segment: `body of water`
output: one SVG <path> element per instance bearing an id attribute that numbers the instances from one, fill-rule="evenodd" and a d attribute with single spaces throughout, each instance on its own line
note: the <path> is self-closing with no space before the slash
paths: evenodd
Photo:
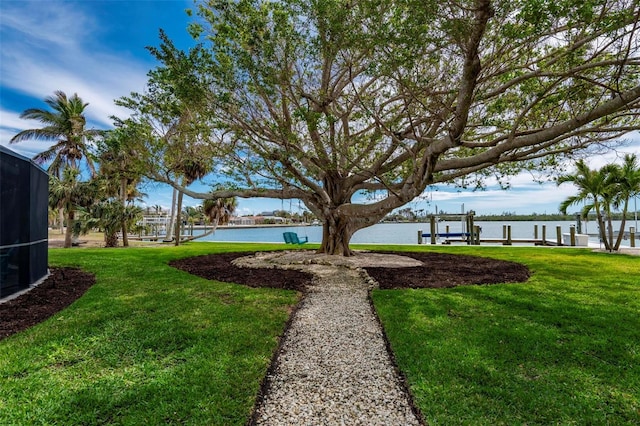
<path id="1" fill-rule="evenodd" d="M 307 237 L 310 243 L 320 243 L 322 239 L 322 226 L 292 226 L 258 227 L 229 226 L 218 228 L 215 233 L 197 241 L 255 242 L 284 242 L 282 232 L 295 232 L 301 238 Z M 393 244 L 418 244 L 418 230 L 426 234 L 430 232 L 430 223 L 380 223 L 356 232 L 351 240 L 352 243 Z M 538 225 L 538 239 L 542 238 L 542 226 L 546 226 L 546 239 L 550 241 L 556 241 L 556 227 L 560 226 L 563 233 L 569 233 L 572 225 L 576 225 L 575 221 L 483 222 L 479 221 L 474 223 L 481 228 L 481 238 L 503 238 L 503 225 L 511 225 L 511 239 L 534 239 L 534 226 Z M 596 222 L 582 222 L 582 233 L 589 234 L 589 246 L 599 246 L 598 229 Z M 444 233 L 448 224 L 450 233 L 459 233 L 464 231 L 462 222 L 445 221 L 437 223 L 437 232 Z M 627 221 L 626 231 L 636 224 L 632 221 Z M 613 221 L 614 230 L 619 229 L 620 221 Z M 629 239 L 623 241 L 622 245 L 629 247 Z M 424 237 L 423 242 L 428 243 L 429 239 Z M 640 246 L 640 241 L 636 240 L 636 246 Z"/>

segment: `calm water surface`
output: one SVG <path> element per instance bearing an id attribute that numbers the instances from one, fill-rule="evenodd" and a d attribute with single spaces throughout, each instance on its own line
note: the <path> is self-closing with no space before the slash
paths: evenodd
<path id="1" fill-rule="evenodd" d="M 302 238 L 307 237 L 310 243 L 320 243 L 322 238 L 322 226 L 284 226 L 260 228 L 253 228 L 237 226 L 220 227 L 215 233 L 197 241 L 256 242 L 283 242 L 282 232 L 295 232 Z M 350 242 L 355 243 L 390 244 L 417 244 L 418 229 L 425 233 L 429 233 L 429 223 L 382 223 L 357 231 Z M 569 233 L 571 225 L 576 225 L 575 221 L 543 221 L 509 222 L 475 222 L 481 229 L 481 238 L 503 238 L 503 225 L 511 225 L 512 239 L 534 239 L 534 225 L 538 225 L 538 238 L 542 237 L 542 226 L 546 225 L 546 238 L 552 241 L 556 240 L 556 227 L 560 226 L 563 233 Z M 595 222 L 582 222 L 582 232 L 590 234 L 589 245 L 599 245 L 599 238 L 593 234 L 597 234 L 598 228 Z M 463 232 L 463 226 L 461 222 L 446 221 L 437 223 L 437 229 L 438 233 L 444 233 L 448 224 L 450 233 Z M 626 230 L 635 225 L 633 221 L 627 221 Z M 618 229 L 620 222 L 614 222 L 614 230 Z M 621 245 L 629 247 L 629 241 L 625 240 Z"/>

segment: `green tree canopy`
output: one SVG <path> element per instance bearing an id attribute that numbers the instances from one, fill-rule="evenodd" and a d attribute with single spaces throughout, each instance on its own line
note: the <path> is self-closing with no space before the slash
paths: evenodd
<path id="1" fill-rule="evenodd" d="M 49 181 L 49 206 L 54 209 L 61 208 L 65 210 L 66 214 L 67 225 L 65 235 L 64 247 L 69 249 L 72 245 L 72 236 L 75 225 L 75 213 L 80 208 L 90 206 L 94 201 L 97 193 L 97 189 L 94 182 L 84 182 L 79 180 L 80 171 L 76 169 L 68 166 L 63 169 L 61 178 L 55 175 L 51 175 Z"/>
<path id="2" fill-rule="evenodd" d="M 564 154 L 574 153 L 639 128 L 640 60 L 638 54 L 640 5 L 635 0 L 493 0 L 303 1 L 214 0 L 198 2 L 198 20 L 189 29 L 203 44 L 188 59 L 206 94 L 207 124 L 212 131 L 207 135 L 221 186 L 209 194 L 180 189 L 195 198 L 267 197 L 300 199 L 324 224 L 321 252 L 350 255 L 349 242 L 353 233 L 382 219 L 386 214 L 418 197 L 429 185 L 437 183 L 480 184 L 488 175 L 504 179 L 525 169 L 553 171 Z M 367 202 L 358 202 L 357 194 L 374 193 Z M 154 178 L 176 184 L 161 171 Z M 163 38 L 159 53 L 173 47 Z M 167 66 L 172 57 L 156 55 Z"/>

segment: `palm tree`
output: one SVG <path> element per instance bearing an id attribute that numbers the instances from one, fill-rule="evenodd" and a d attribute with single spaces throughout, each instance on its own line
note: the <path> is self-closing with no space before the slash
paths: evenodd
<path id="1" fill-rule="evenodd" d="M 95 188 L 93 184 L 89 182 L 82 182 L 78 180 L 79 170 L 67 166 L 62 172 L 62 179 L 55 176 L 51 176 L 49 182 L 49 203 L 52 208 L 63 208 L 67 213 L 67 225 L 65 237 L 64 247 L 69 248 L 72 244 L 72 234 L 74 229 L 75 215 L 76 210 L 80 206 L 86 207 L 92 203 L 95 197 Z"/>
<path id="2" fill-rule="evenodd" d="M 140 195 L 137 186 L 142 179 L 142 164 L 139 159 L 139 152 L 136 146 L 141 134 L 135 126 L 122 126 L 108 132 L 106 136 L 98 145 L 98 157 L 100 161 L 100 174 L 104 180 L 103 191 L 107 197 L 116 196 L 122 205 L 121 228 L 123 239 L 123 246 L 128 247 L 128 223 L 124 214 L 127 204 Z"/>
<path id="3" fill-rule="evenodd" d="M 582 160 L 576 163 L 577 171 L 573 174 L 559 177 L 557 183 L 571 182 L 580 189 L 577 195 L 569 197 L 560 204 L 560 211 L 565 214 L 568 207 L 575 204 L 585 202 L 582 212 L 582 217 L 586 217 L 591 210 L 595 210 L 598 220 L 600 237 L 608 251 L 617 251 L 620 247 L 624 232 L 630 199 L 640 193 L 640 167 L 637 156 L 633 154 L 626 154 L 622 165 L 610 164 L 606 165 L 599 170 L 590 170 Z M 614 242 L 612 218 L 612 208 L 618 210 L 622 207 L 622 221 L 617 237 Z"/>
<path id="4" fill-rule="evenodd" d="M 221 224 L 223 225 L 229 223 L 230 219 L 237 207 L 237 200 L 234 196 L 230 198 L 208 199 L 203 201 L 204 214 L 216 225 Z"/>
<path id="5" fill-rule="evenodd" d="M 188 156 L 177 163 L 176 169 L 182 174 L 182 185 L 186 187 L 197 180 L 201 179 L 209 173 L 210 168 L 204 160 L 200 160 L 194 156 L 190 158 Z M 180 243 L 181 235 L 180 229 L 182 220 L 181 218 L 182 202 L 184 193 L 178 190 L 177 195 L 176 212 L 175 235 L 175 239 L 174 243 L 177 247 Z"/>
<path id="6" fill-rule="evenodd" d="M 44 101 L 53 111 L 35 108 L 25 110 L 20 116 L 24 119 L 37 120 L 45 126 L 37 129 L 29 129 L 21 131 L 11 139 L 9 143 L 15 143 L 27 140 L 42 140 L 55 142 L 50 148 L 34 156 L 33 160 L 40 165 L 50 162 L 48 169 L 49 174 L 61 178 L 61 172 L 67 164 L 73 168 L 78 168 L 78 162 L 84 158 L 93 177 L 96 173 L 87 141 L 100 135 L 102 131 L 85 129 L 86 121 L 84 111 L 88 104 L 83 102 L 81 98 L 76 94 L 68 98 L 64 92 L 56 91 L 54 96 L 47 97 Z M 63 211 L 60 210 L 60 227 L 61 233 L 63 228 Z"/>
<path id="7" fill-rule="evenodd" d="M 581 213 L 582 218 L 586 218 L 591 211 L 595 210 L 599 226 L 600 239 L 603 241 L 607 250 L 611 251 L 611 241 L 607 237 L 603 214 L 603 208 L 610 218 L 611 192 L 611 182 L 608 178 L 609 174 L 605 168 L 598 170 L 591 170 L 582 159 L 576 163 L 576 172 L 572 174 L 560 176 L 557 180 L 557 184 L 567 183 L 573 183 L 579 190 L 578 194 L 569 197 L 560 204 L 559 210 L 565 215 L 569 206 L 585 203 Z"/>
<path id="8" fill-rule="evenodd" d="M 613 207 L 619 210 L 622 205 L 622 219 L 620 229 L 613 250 L 618 250 L 621 244 L 626 224 L 626 215 L 628 211 L 630 199 L 640 194 L 640 166 L 636 154 L 626 154 L 622 166 L 616 166 L 612 171 L 612 178 L 615 190 L 615 195 L 613 199 Z"/>
<path id="9" fill-rule="evenodd" d="M 44 101 L 53 111 L 35 108 L 25 110 L 19 117 L 25 119 L 36 120 L 44 124 L 42 128 L 24 130 L 15 135 L 9 143 L 15 143 L 27 140 L 42 140 L 56 142 L 50 148 L 34 156 L 33 160 L 39 164 L 43 164 L 50 161 L 49 170 L 60 177 L 59 173 L 67 164 L 73 168 L 79 168 L 78 162 L 84 158 L 93 177 L 96 173 L 87 141 L 101 135 L 103 131 L 85 128 L 86 122 L 84 111 L 88 103 L 84 103 L 76 93 L 69 98 L 63 91 L 56 91 L 54 96 L 47 97 Z"/>
<path id="10" fill-rule="evenodd" d="M 95 228 L 99 228 L 103 230 L 104 234 L 105 247 L 118 247 L 118 235 L 123 219 L 127 221 L 129 226 L 133 225 L 141 219 L 143 210 L 139 207 L 134 205 L 128 205 L 124 206 L 116 199 L 110 198 L 94 203 L 89 208 L 79 207 L 77 211 L 77 220 L 74 227 L 74 232 L 76 235 L 88 233 Z"/>
<path id="11" fill-rule="evenodd" d="M 127 229 L 141 219 L 142 215 L 142 209 L 134 205 L 123 205 L 120 200 L 112 199 L 108 199 L 95 204 L 90 211 L 96 225 L 100 227 L 104 230 L 105 244 L 106 247 L 117 247 L 118 238 L 116 233 L 123 228 L 123 223 L 126 223 L 125 229 Z M 125 238 L 123 233 L 123 240 Z"/>

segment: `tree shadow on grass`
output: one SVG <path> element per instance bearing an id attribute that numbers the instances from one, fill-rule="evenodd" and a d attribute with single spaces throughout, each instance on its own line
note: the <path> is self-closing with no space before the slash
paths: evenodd
<path id="1" fill-rule="evenodd" d="M 402 255 L 422 261 L 425 266 L 404 268 L 383 268 L 369 267 L 365 268 L 368 274 L 377 281 L 382 289 L 401 288 L 438 288 L 477 284 L 489 284 L 526 281 L 529 277 L 529 271 L 526 266 L 517 263 L 466 255 L 455 255 L 440 253 L 402 253 Z M 77 268 L 52 268 L 51 274 L 43 283 L 17 298 L 0 304 L 0 339 L 26 329 L 44 320 L 68 306 L 85 293 L 95 282 L 95 277 Z M 252 287 L 264 287 L 294 290 L 303 292 L 313 279 L 311 274 L 300 271 L 275 268 L 241 268 L 231 264 L 234 259 L 253 254 L 247 252 L 204 255 L 171 261 L 169 265 L 206 279 L 245 285 Z"/>

